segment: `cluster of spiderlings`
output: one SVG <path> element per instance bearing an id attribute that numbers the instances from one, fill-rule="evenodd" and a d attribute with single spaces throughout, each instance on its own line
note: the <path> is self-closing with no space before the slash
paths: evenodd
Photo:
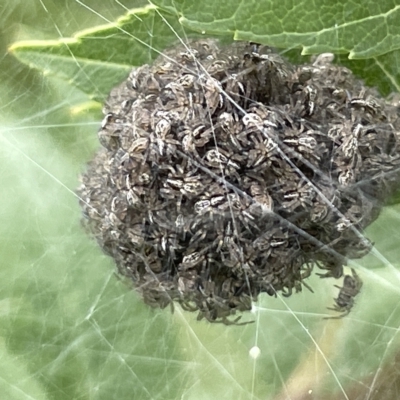
<path id="1" fill-rule="evenodd" d="M 300 290 L 315 265 L 326 271 L 320 276 L 340 278 L 347 259 L 361 257 L 370 251 L 371 243 L 362 235 L 363 229 L 376 218 L 385 200 L 396 187 L 400 163 L 398 110 L 353 76 L 349 70 L 331 63 L 333 57 L 328 54 L 318 56 L 311 65 L 293 66 L 266 47 L 239 42 L 223 48 L 215 40 L 201 40 L 167 51 L 152 66 L 146 65 L 133 70 L 125 82 L 113 89 L 104 107 L 105 117 L 98 135 L 102 146 L 84 174 L 79 192 L 85 216 L 84 223 L 106 253 L 113 257 L 121 274 L 132 279 L 145 302 L 153 306 L 165 307 L 173 301 L 179 302 L 185 310 L 199 311 L 198 318 L 229 323 L 227 317 L 251 308 L 251 304 L 262 291 L 274 296 L 279 291 L 286 296 Z M 335 307 L 340 311 L 346 308 L 342 301 Z"/>

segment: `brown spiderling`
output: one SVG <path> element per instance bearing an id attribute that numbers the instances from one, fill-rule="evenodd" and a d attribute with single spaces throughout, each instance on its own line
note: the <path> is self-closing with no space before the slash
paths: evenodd
<path id="1" fill-rule="evenodd" d="M 239 42 L 223 47 L 215 40 L 197 40 L 168 50 L 153 64 L 134 69 L 126 80 L 112 90 L 104 108 L 104 116 L 98 135 L 102 147 L 89 165 L 78 191 L 85 218 L 83 223 L 107 254 L 114 258 L 120 274 L 130 278 L 147 304 L 163 308 L 178 301 L 186 311 L 198 311 L 198 319 L 229 324 L 239 324 L 235 313 L 249 310 L 260 293 L 289 295 L 302 289 L 315 266 L 324 271 L 320 277 L 341 278 L 346 259 L 363 257 L 373 246 L 363 235 L 364 229 L 376 219 L 386 199 L 399 186 L 400 164 L 400 124 L 396 107 L 354 77 L 348 69 L 332 64 L 333 54 L 321 54 L 309 65 L 293 66 L 269 47 Z M 346 275 L 333 309 L 347 315 L 363 283 L 353 269 L 351 275 Z"/>

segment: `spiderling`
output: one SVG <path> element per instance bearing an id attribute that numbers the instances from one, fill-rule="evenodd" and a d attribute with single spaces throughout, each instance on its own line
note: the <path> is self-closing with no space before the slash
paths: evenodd
<path id="1" fill-rule="evenodd" d="M 104 119 L 98 134 L 102 146 L 88 166 L 78 190 L 84 215 L 84 224 L 105 252 L 114 259 L 120 274 L 131 279 L 147 304 L 163 308 L 176 301 L 186 310 L 198 312 L 198 318 L 235 325 L 241 317 L 228 318 L 249 309 L 260 293 L 289 295 L 302 289 L 315 266 L 323 270 L 321 277 L 340 278 L 348 259 L 364 257 L 373 245 L 363 234 L 364 229 L 376 219 L 385 201 L 398 186 L 400 160 L 399 151 L 399 123 L 396 106 L 381 98 L 375 90 L 367 87 L 346 68 L 332 64 L 333 55 L 323 53 L 307 65 L 292 65 L 268 47 L 239 42 L 224 47 L 214 40 L 198 40 L 168 50 L 152 64 L 133 69 L 128 78 L 112 90 L 104 108 Z M 349 312 L 361 287 L 361 282 L 354 271 L 352 276 L 348 275 L 336 301 L 335 310 Z"/>

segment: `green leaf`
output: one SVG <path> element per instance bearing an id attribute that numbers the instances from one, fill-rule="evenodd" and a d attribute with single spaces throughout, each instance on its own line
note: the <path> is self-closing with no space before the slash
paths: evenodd
<path id="1" fill-rule="evenodd" d="M 1 359 L 0 368 L 0 390 L 3 398 L 17 400 L 35 399 L 36 400 L 44 400 L 48 399 L 45 389 L 26 367 L 26 363 L 22 360 L 9 353 L 3 339 L 0 339 L 0 355 Z M 0 304 L 0 310 L 5 306 L 9 307 L 8 300 L 3 300 Z"/>
<path id="2" fill-rule="evenodd" d="M 93 99 L 102 101 L 116 84 L 124 79 L 132 68 L 150 62 L 157 57 L 160 51 L 184 35 L 183 30 L 175 16 L 160 15 L 155 6 L 148 6 L 143 8 L 130 11 L 124 16 L 119 18 L 115 23 L 99 26 L 76 33 L 73 38 L 67 38 L 51 41 L 26 41 L 13 44 L 9 50 L 21 61 L 50 75 L 58 77 L 77 87 Z"/>
<path id="3" fill-rule="evenodd" d="M 386 54 L 368 59 L 362 60 L 349 60 L 346 56 L 342 55 L 338 57 L 338 62 L 343 65 L 348 67 L 355 75 L 363 79 L 368 86 L 377 87 L 382 95 L 386 96 L 393 92 L 400 92 L 400 71 L 398 67 L 400 64 L 400 49 Z"/>
<path id="4" fill-rule="evenodd" d="M 294 1 L 290 0 L 271 1 L 267 0 L 232 0 L 228 3 L 211 0 L 154 0 L 155 4 L 179 15 L 181 23 L 186 27 L 194 30 L 217 34 L 225 34 L 230 31 L 236 40 L 247 40 L 282 48 L 295 47 L 303 47 L 303 54 L 312 54 L 324 52 L 350 53 L 350 58 L 366 58 L 380 55 L 400 48 L 400 6 L 389 0 L 377 1 L 372 0 L 356 1 L 319 0 L 311 3 L 307 0 Z"/>
<path id="5" fill-rule="evenodd" d="M 303 53 L 317 53 L 323 51 L 350 52 L 351 61 L 345 56 L 340 57 L 341 62 L 348 65 L 356 74 L 370 85 L 377 86 L 384 95 L 400 88 L 400 75 L 398 67 L 400 59 L 400 40 L 393 39 L 388 46 L 388 36 L 382 41 L 377 33 L 371 37 L 365 34 L 365 24 L 371 24 L 375 27 L 378 19 L 385 15 L 395 15 L 397 7 L 389 14 L 389 6 L 380 5 L 380 10 L 373 12 L 352 2 L 320 2 L 317 16 L 314 9 L 306 8 L 301 1 L 294 7 L 289 7 L 286 1 L 263 1 L 242 3 L 235 0 L 228 4 L 208 0 L 201 2 L 158 1 L 164 12 L 152 5 L 130 11 L 114 23 L 99 26 L 79 32 L 72 37 L 53 41 L 32 41 L 15 43 L 9 49 L 19 60 L 52 76 L 56 76 L 77 87 L 94 100 L 104 101 L 112 87 L 124 79 L 132 67 L 151 62 L 168 46 L 182 38 L 197 36 L 191 29 L 204 33 L 224 35 L 220 38 L 233 38 L 266 43 L 273 46 L 290 48 L 303 47 Z M 377 54 L 383 54 L 367 60 L 353 60 L 358 57 L 370 57 Z M 297 62 L 304 62 L 296 51 L 294 56 Z M 367 52 L 361 49 L 366 40 L 368 44 Z M 346 15 L 346 22 L 341 16 Z M 351 33 L 344 31 L 350 29 Z"/>

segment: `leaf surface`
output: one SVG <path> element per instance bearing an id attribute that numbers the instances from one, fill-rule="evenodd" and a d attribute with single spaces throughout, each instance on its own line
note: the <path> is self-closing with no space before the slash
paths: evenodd
<path id="1" fill-rule="evenodd" d="M 126 77 L 132 67 L 139 66 L 150 62 L 158 56 L 159 52 L 183 35 L 182 29 L 178 21 L 175 17 L 161 15 L 154 6 L 148 6 L 143 8 L 130 11 L 115 22 L 99 26 L 76 33 L 73 38 L 65 38 L 49 41 L 28 41 L 16 43 L 10 47 L 10 51 L 21 61 L 48 74 L 62 79 L 77 87 L 92 98 L 100 101 L 105 99 L 111 88 Z"/>
<path id="2" fill-rule="evenodd" d="M 211 0 L 200 1 L 192 0 L 154 0 L 155 4 L 179 15 L 184 26 L 202 32 L 224 34 L 231 32 L 236 40 L 248 40 L 282 48 L 295 47 L 303 47 L 303 54 L 312 54 L 324 52 L 350 53 L 350 58 L 366 58 L 383 54 L 400 48 L 400 6 L 389 0 L 375 1 L 318 0 L 313 2 L 306 0 L 295 1 L 291 0 L 271 1 L 248 0 L 250 1 L 233 0 L 228 3 Z"/>

